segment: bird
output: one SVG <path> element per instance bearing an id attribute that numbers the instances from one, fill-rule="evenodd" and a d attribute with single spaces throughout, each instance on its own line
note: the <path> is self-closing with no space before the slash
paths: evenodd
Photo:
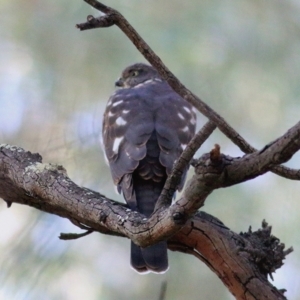
<path id="1" fill-rule="evenodd" d="M 143 63 L 136 63 L 124 69 L 119 79 L 115 82 L 116 90 L 108 100 L 104 114 L 102 130 L 104 149 L 114 183 L 117 187 L 118 192 L 122 193 L 129 208 L 142 214 L 148 218 L 154 211 L 155 205 L 168 176 L 172 171 L 173 165 L 194 135 L 196 123 L 196 114 L 191 105 L 174 91 L 165 80 L 163 80 L 155 68 Z M 164 273 L 168 268 L 167 241 L 161 241 L 156 244 L 142 248 L 131 242 L 131 265 L 138 273 Z M 182 179 L 177 189 L 180 191 L 183 187 L 188 167 L 183 172 Z"/>

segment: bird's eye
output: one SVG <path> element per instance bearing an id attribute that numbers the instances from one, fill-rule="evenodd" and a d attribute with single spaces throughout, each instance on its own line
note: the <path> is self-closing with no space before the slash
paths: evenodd
<path id="1" fill-rule="evenodd" d="M 136 70 L 131 72 L 132 77 L 135 77 L 140 73 Z"/>

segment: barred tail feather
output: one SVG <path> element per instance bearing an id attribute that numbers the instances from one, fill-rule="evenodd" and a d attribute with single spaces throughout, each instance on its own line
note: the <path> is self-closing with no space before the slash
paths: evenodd
<path id="1" fill-rule="evenodd" d="M 133 268 L 137 271 L 141 273 L 145 273 L 151 271 L 157 273 L 161 273 L 165 272 L 168 268 L 167 243 L 166 241 L 162 241 L 158 243 L 148 247 L 142 248 L 136 245 L 132 241 L 131 246 L 131 264 Z M 135 194 L 137 201 L 137 210 L 143 214 L 147 217 L 151 215 L 154 209 L 155 204 L 161 192 L 164 182 L 155 182 L 151 180 L 144 180 L 140 178 L 134 178 L 134 186 Z"/>

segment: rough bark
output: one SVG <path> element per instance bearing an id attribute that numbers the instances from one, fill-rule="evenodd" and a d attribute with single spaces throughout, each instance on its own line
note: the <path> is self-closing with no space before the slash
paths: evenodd
<path id="1" fill-rule="evenodd" d="M 249 179 L 267 172 L 273 165 L 286 161 L 300 146 L 300 141 L 293 137 L 299 133 L 300 125 L 299 123 L 278 140 L 272 143 L 261 151 L 246 155 L 241 158 L 232 158 L 221 154 L 218 145 L 209 153 L 202 156 L 195 164 L 196 172 L 192 179 L 188 182 L 183 197 L 167 208 L 160 208 L 148 219 L 136 212 L 131 211 L 125 205 L 107 198 L 103 195 L 77 185 L 69 179 L 63 166 L 43 163 L 40 155 L 27 152 L 20 148 L 4 145 L 0 145 L 0 197 L 8 203 L 16 203 L 28 205 L 49 213 L 70 219 L 73 223 L 92 232 L 96 231 L 106 234 L 128 237 L 141 246 L 146 246 L 166 238 L 170 249 L 193 254 L 209 266 L 219 277 L 237 299 L 285 299 L 282 293 L 270 284 L 266 276 L 282 265 L 282 261 L 292 249 L 285 250 L 276 238 L 276 247 L 268 242 L 271 238 L 270 231 L 258 241 L 252 242 L 253 233 L 239 235 L 231 231 L 217 219 L 204 213 L 197 212 L 211 192 L 217 188 L 229 186 Z M 266 259 L 272 263 L 265 263 Z M 264 246 L 269 243 L 269 247 Z"/>

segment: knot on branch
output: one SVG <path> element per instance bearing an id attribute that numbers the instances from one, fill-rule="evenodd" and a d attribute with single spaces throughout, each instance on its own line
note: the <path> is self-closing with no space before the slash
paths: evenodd
<path id="1" fill-rule="evenodd" d="M 186 215 L 180 212 L 175 212 L 172 217 L 173 217 L 173 220 L 175 224 L 180 225 L 184 225 L 186 223 L 187 217 Z"/>
<path id="2" fill-rule="evenodd" d="M 87 22 L 78 24 L 76 24 L 76 28 L 80 29 L 81 31 L 89 29 L 98 28 L 112 27 L 115 23 L 115 19 L 113 14 L 108 14 L 95 18 L 94 16 L 90 15 L 87 16 Z"/>
<path id="3" fill-rule="evenodd" d="M 199 175 L 205 179 L 206 185 L 210 186 L 219 187 L 224 178 L 226 172 L 225 167 L 232 163 L 233 158 L 226 155 L 222 154 L 220 150 L 220 147 L 217 143 L 210 152 L 203 155 L 196 161 L 193 161 L 193 165 L 195 168 L 195 172 L 199 177 Z"/>
<path id="4" fill-rule="evenodd" d="M 279 269 L 283 265 L 283 261 L 289 253 L 293 252 L 293 248 L 291 247 L 284 251 L 285 246 L 279 239 L 271 234 L 272 228 L 264 219 L 262 223 L 262 228 L 254 232 L 253 233 L 250 225 L 248 232 L 240 233 L 241 236 L 247 239 L 251 244 L 241 249 L 241 251 L 244 251 L 250 254 L 251 259 L 257 266 L 262 274 L 266 276 L 269 275 L 273 281 L 272 273 Z"/>

